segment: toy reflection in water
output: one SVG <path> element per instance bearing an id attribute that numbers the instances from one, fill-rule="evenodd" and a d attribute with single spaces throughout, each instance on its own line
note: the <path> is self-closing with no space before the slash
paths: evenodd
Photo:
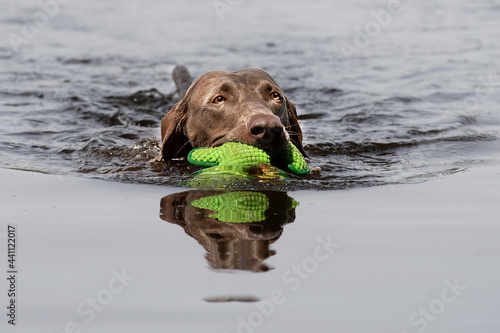
<path id="1" fill-rule="evenodd" d="M 268 191 L 259 192 L 255 191 L 202 190 L 191 190 L 170 195 L 161 199 L 160 216 L 163 220 L 182 226 L 187 234 L 195 238 L 208 252 L 206 256 L 210 266 L 215 269 L 236 269 L 260 272 L 270 270 L 264 261 L 275 253 L 270 247 L 281 235 L 285 224 L 293 222 L 295 218 L 295 207 L 299 204 L 284 192 Z"/>

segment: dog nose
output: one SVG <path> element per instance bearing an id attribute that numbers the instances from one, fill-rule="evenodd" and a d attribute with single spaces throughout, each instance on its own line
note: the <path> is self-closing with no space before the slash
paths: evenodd
<path id="1" fill-rule="evenodd" d="M 284 128 L 279 118 L 274 115 L 258 114 L 251 117 L 248 126 L 251 137 L 256 141 L 263 144 L 268 144 L 281 137 L 284 132 Z"/>

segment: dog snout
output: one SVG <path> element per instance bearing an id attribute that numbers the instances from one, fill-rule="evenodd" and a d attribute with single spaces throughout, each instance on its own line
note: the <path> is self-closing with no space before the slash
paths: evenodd
<path id="1" fill-rule="evenodd" d="M 285 130 L 279 118 L 274 115 L 258 114 L 252 116 L 249 121 L 248 128 L 250 136 L 258 145 L 262 145 L 266 148 L 277 149 L 281 148 L 285 144 L 287 140 L 285 134 Z"/>

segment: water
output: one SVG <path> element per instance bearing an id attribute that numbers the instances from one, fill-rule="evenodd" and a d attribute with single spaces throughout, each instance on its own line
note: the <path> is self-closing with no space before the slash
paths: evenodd
<path id="1" fill-rule="evenodd" d="M 186 163 L 170 167 L 146 163 L 159 152 L 159 128 L 161 118 L 176 101 L 171 73 L 175 64 L 185 64 L 195 76 L 214 69 L 233 70 L 246 67 L 261 68 L 272 75 L 298 110 L 310 164 L 323 170 L 318 174 L 290 180 L 285 189 L 337 189 L 385 184 L 418 182 L 499 161 L 499 65 L 500 1 L 403 1 L 398 14 L 386 14 L 378 24 L 372 14 L 387 9 L 387 2 L 295 1 L 245 1 L 225 8 L 230 10 L 218 12 L 211 1 L 127 1 L 74 1 L 48 9 L 55 15 L 37 28 L 33 26 L 43 10 L 38 1 L 3 2 L 0 17 L 0 162 L 0 166 L 134 183 L 178 185 L 196 169 Z M 27 26 L 32 35 L 12 47 L 12 34 L 22 36 Z M 358 34 L 366 28 L 371 36 Z"/>
<path id="2" fill-rule="evenodd" d="M 429 323 L 428 332 L 498 332 L 498 192 L 500 72 L 499 63 L 500 1 L 401 1 L 404 7 L 363 39 L 356 31 L 377 27 L 371 12 L 386 10 L 388 1 L 241 1 L 219 16 L 212 1 L 71 1 L 48 10 L 55 14 L 42 26 L 33 30 L 34 15 L 43 19 L 39 0 L 0 1 L 0 166 L 70 176 L 58 177 L 1 169 L 4 228 L 0 228 L 0 243 L 6 235 L 7 224 L 17 225 L 19 243 L 18 328 L 22 331 L 62 332 L 76 322 L 77 330 L 97 332 L 305 332 L 415 332 L 426 329 L 409 319 L 422 308 L 438 305 L 447 281 L 457 280 L 468 288 Z M 262 68 L 272 75 L 298 110 L 311 167 L 322 167 L 321 174 L 292 178 L 284 184 L 249 184 L 264 191 L 199 190 L 139 184 L 176 185 L 186 182 L 195 168 L 181 162 L 171 167 L 148 163 L 159 151 L 160 119 L 176 101 L 171 73 L 176 64 L 185 64 L 195 76 L 214 69 Z M 135 279 L 91 320 L 76 310 L 91 297 L 104 296 L 115 272 L 124 270 Z M 23 29 L 31 33 L 15 52 L 8 38 L 23 35 Z M 329 241 L 339 245 L 329 255 L 316 249 Z M 1 279 L 0 287 L 7 305 L 7 279 Z M 384 186 L 375 185 L 426 182 L 420 185 Z M 348 46 L 357 48 L 351 56 L 343 53 Z M 354 188 L 348 191 L 315 191 Z M 468 174 L 448 176 L 472 169 Z"/>
<path id="3" fill-rule="evenodd" d="M 498 167 L 483 167 L 461 174 L 419 184 L 386 186 L 340 191 L 311 191 L 275 192 L 203 190 L 98 181 L 0 169 L 2 213 L 0 239 L 5 250 L 7 224 L 16 226 L 18 282 L 17 289 L 17 324 L 12 330 L 5 317 L 0 323 L 1 332 L 62 332 L 77 331 L 101 333 L 157 332 L 264 333 L 287 332 L 412 332 L 425 331 L 430 333 L 451 332 L 499 332 L 498 310 L 500 301 L 498 253 L 500 236 L 498 198 Z M 0 302 L 8 304 L 9 281 L 4 277 L 0 282 Z M 444 290 L 450 282 L 466 287 L 452 292 Z M 124 284 L 115 283 L 116 273 L 130 276 Z M 7 260 L 1 260 L 0 271 L 7 272 Z M 426 319 L 424 310 L 429 309 L 433 317 Z M 95 308 L 90 303 L 93 298 L 99 300 Z"/>

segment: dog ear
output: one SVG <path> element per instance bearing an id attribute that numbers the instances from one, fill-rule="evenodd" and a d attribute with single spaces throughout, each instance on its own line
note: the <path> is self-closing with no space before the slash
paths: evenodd
<path id="1" fill-rule="evenodd" d="M 286 101 L 286 106 L 288 115 L 289 123 L 289 127 L 287 127 L 287 132 L 288 131 L 290 135 L 290 139 L 297 147 L 301 153 L 305 155 L 302 144 L 303 134 L 302 136 L 302 131 L 298 122 L 296 109 L 294 105 L 285 97 Z"/>
<path id="2" fill-rule="evenodd" d="M 161 124 L 161 130 L 162 144 L 161 151 L 157 159 L 167 161 L 173 158 L 178 157 L 187 156 L 188 153 L 192 148 L 188 138 L 184 132 L 185 117 L 187 112 L 187 102 L 185 97 L 184 99 L 173 106 L 162 119 Z"/>
<path id="3" fill-rule="evenodd" d="M 160 218 L 165 221 L 183 226 L 184 226 L 184 218 L 185 208 L 188 204 L 186 199 L 189 192 L 182 192 L 180 193 L 176 193 L 163 197 L 160 202 Z"/>
<path id="4" fill-rule="evenodd" d="M 188 191 L 180 192 L 168 195 L 162 198 L 160 202 L 160 218 L 165 221 L 179 225 L 185 228 L 188 223 L 194 220 L 193 215 L 198 220 L 203 219 L 202 215 L 198 214 L 199 209 L 190 205 L 190 203 L 201 198 L 209 197 L 219 195 L 229 191 L 224 190 L 192 190 Z"/>

